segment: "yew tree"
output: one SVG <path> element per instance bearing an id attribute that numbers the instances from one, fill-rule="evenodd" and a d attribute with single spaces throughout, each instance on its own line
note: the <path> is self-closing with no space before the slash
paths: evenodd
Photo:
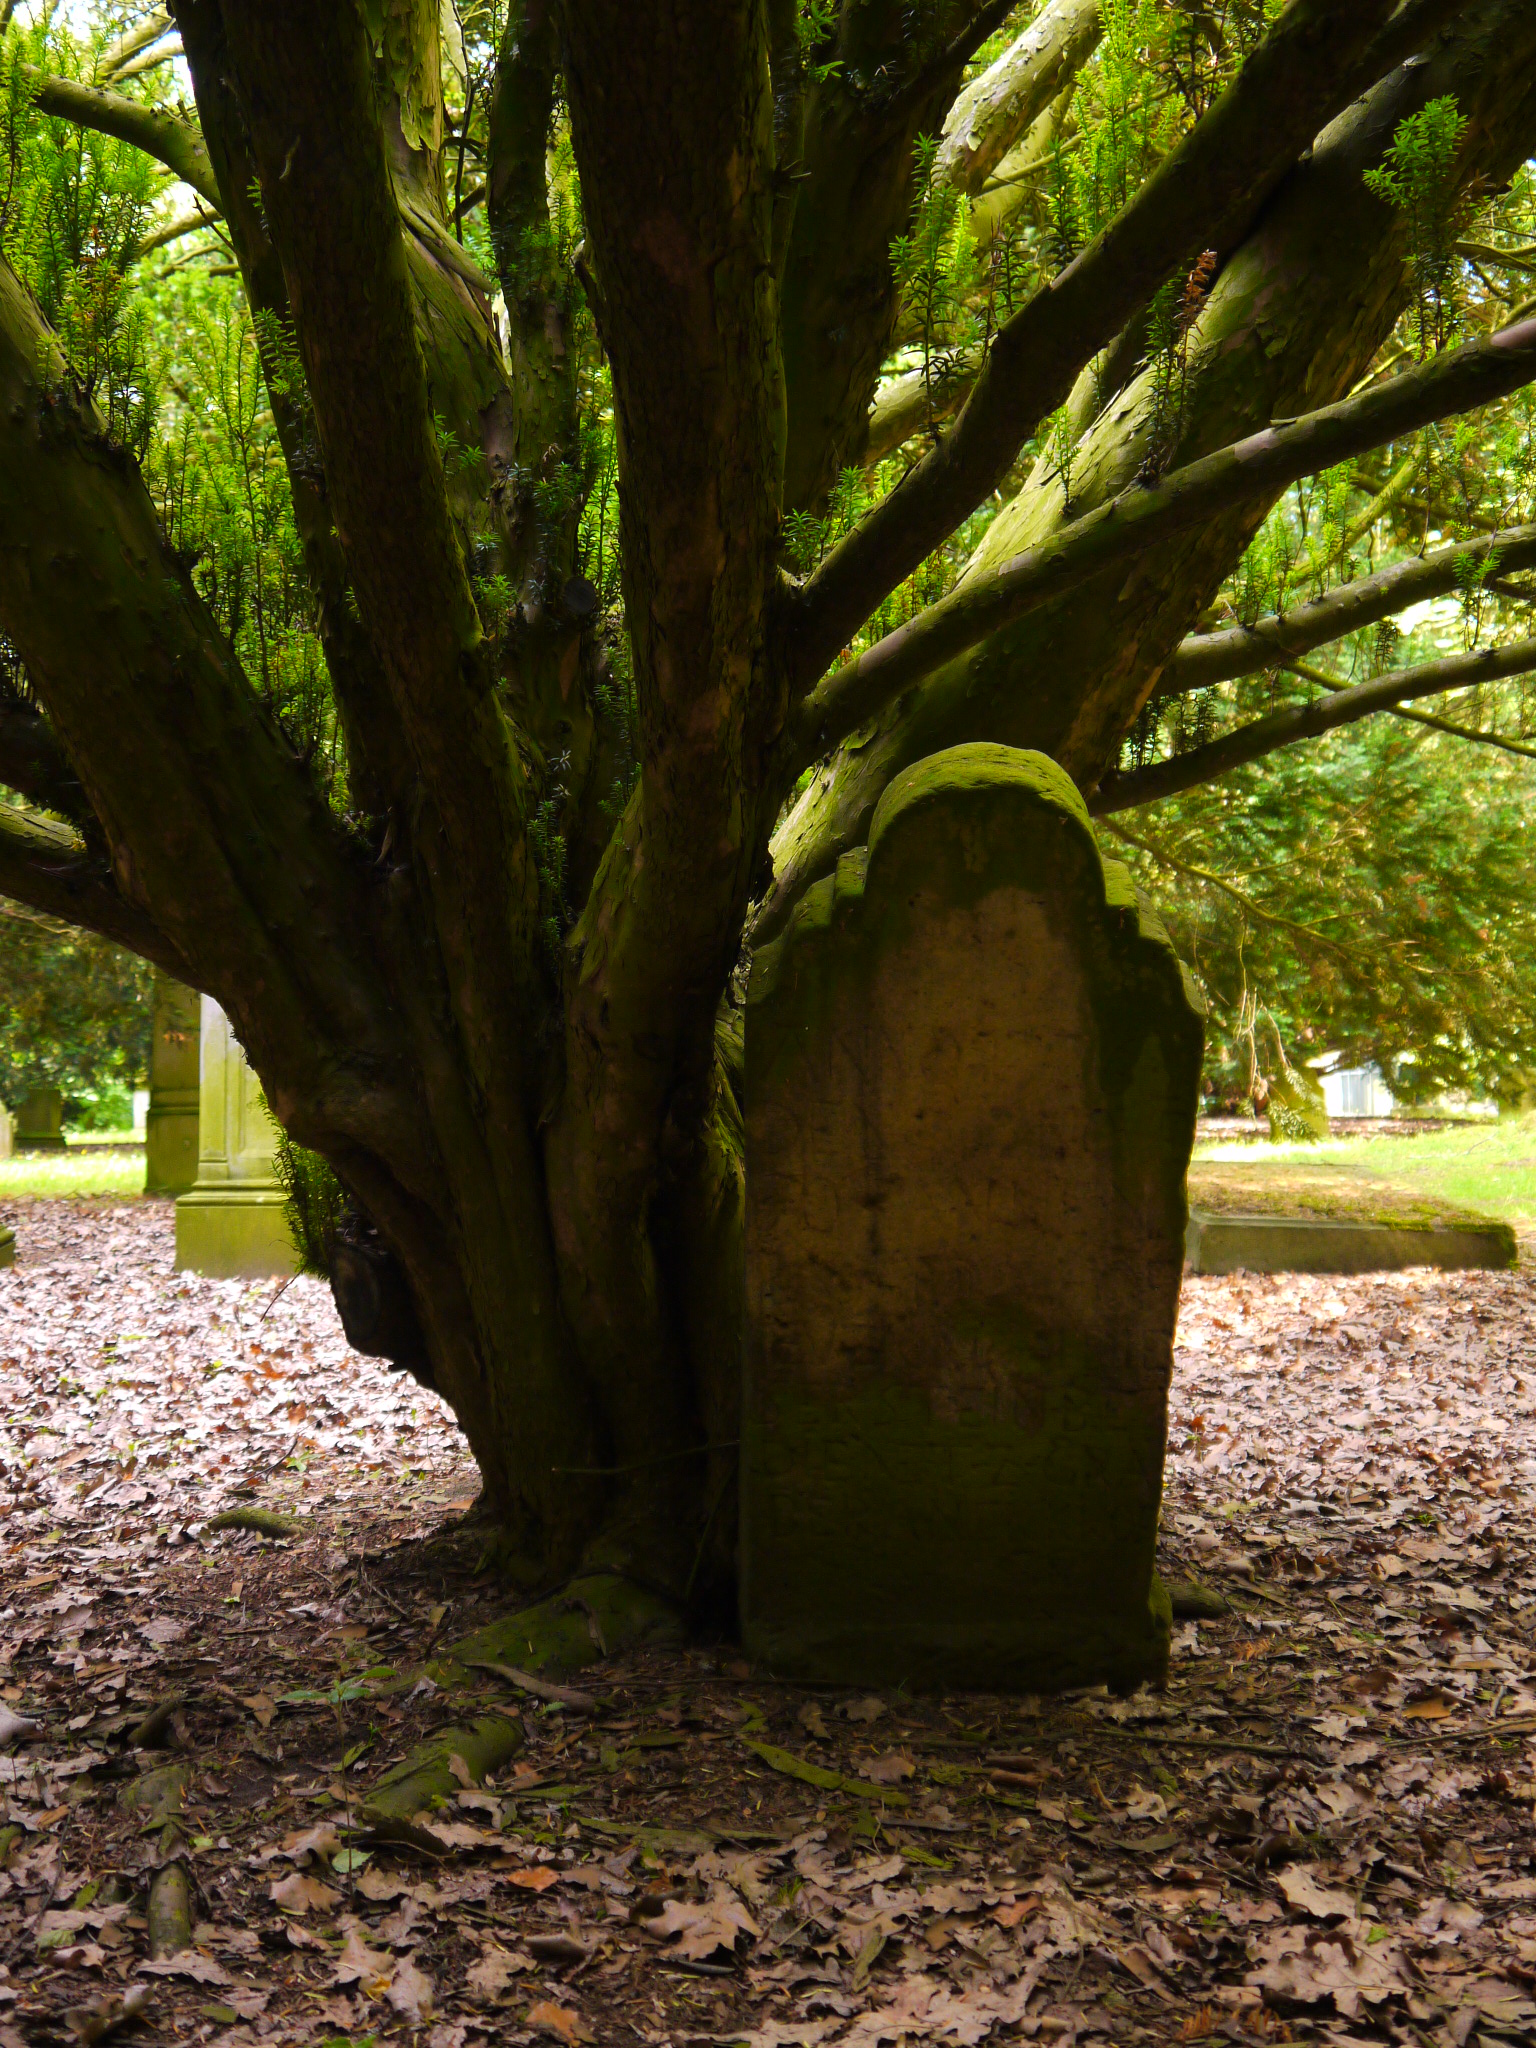
<path id="1" fill-rule="evenodd" d="M 741 989 L 753 947 L 864 832 L 891 776 L 939 747 L 988 739 L 1050 753 L 1106 815 L 1232 764 L 1128 764 L 1121 748 L 1152 701 L 1260 667 L 1297 611 L 1192 639 L 1283 492 L 1320 473 L 1357 479 L 1436 423 L 1511 399 L 1536 377 L 1536 321 L 1492 286 L 1457 332 L 1432 332 L 1447 255 L 1536 146 L 1536 13 L 1527 0 L 1048 0 L 527 0 L 459 14 L 433 0 L 177 0 L 71 71 L 13 28 L 3 83 L 14 116 L 108 137 L 175 181 L 189 212 L 149 214 L 117 272 L 187 236 L 238 279 L 299 564 L 294 607 L 323 664 L 303 720 L 269 684 L 269 625 L 231 627 L 232 564 L 182 546 L 154 464 L 167 417 L 107 400 L 22 248 L 15 150 L 0 278 L 0 630 L 11 677 L 0 706 L 0 891 L 111 939 L 218 999 L 286 1132 L 336 1177 L 322 1242 L 353 1335 L 438 1388 L 473 1448 L 510 1568 L 530 1586 L 604 1568 L 678 1601 L 729 1603 L 742 1289 Z M 1412 583 L 1332 605 L 1309 649 L 1466 578 L 1431 554 Z M 1321 701 L 1306 732 L 1452 684 L 1378 676 L 1370 703 Z M 1534 665 L 1521 641 L 1467 653 L 1496 678 Z M 1496 539 L 1506 577 L 1536 559 L 1524 528 Z M 1305 732 L 1212 738 L 1242 760 Z M 1443 141 L 1416 186 L 1402 137 Z"/>

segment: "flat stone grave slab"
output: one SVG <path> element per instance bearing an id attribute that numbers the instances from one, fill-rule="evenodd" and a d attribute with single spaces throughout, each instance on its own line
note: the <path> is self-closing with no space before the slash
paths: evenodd
<path id="1" fill-rule="evenodd" d="M 1394 1182 L 1361 1167 L 1335 1161 L 1203 1160 L 1197 1156 L 1190 1166 L 1186 1271 L 1217 1276 L 1238 1271 L 1352 1273 L 1426 1267 L 1447 1270 L 1512 1268 L 1519 1258 L 1516 1236 L 1509 1224 Z"/>

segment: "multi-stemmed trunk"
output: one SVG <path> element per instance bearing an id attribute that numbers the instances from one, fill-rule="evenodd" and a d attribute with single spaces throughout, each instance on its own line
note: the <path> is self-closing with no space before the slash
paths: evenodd
<path id="1" fill-rule="evenodd" d="M 681 1602 L 730 1600 L 745 1194 L 736 977 L 746 934 L 775 928 L 801 889 L 862 838 L 879 792 L 912 759 L 969 738 L 1043 748 L 1092 790 L 1177 646 L 1234 565 L 1272 493 L 1073 589 L 939 670 L 836 752 L 768 846 L 803 763 L 789 739 L 806 688 L 797 593 L 777 567 L 782 512 L 817 502 L 859 449 L 895 312 L 886 251 L 910 204 L 912 137 L 942 114 L 966 54 L 960 37 L 883 113 L 802 74 L 776 7 L 681 3 L 643 36 L 609 0 L 568 0 L 560 44 L 542 0 L 515 7 L 493 113 L 489 203 L 512 333 L 510 377 L 497 358 L 486 294 L 446 229 L 433 106 L 436 7 L 422 7 L 406 53 L 370 53 L 349 11 L 184 0 L 178 9 L 210 162 L 253 308 L 296 330 L 307 391 L 275 402 L 351 769 L 354 816 L 334 818 L 251 693 L 158 528 L 142 482 L 105 442 L 23 292 L 0 270 L 0 625 L 23 655 L 84 794 L 75 833 L 34 823 L 0 836 L 0 887 L 112 935 L 223 1003 L 287 1132 L 328 1159 L 403 1276 L 431 1376 L 466 1431 L 513 1570 L 531 1585 L 602 1566 Z M 1419 64 L 1392 72 L 1282 182 L 1249 175 L 1246 215 L 1216 207 L 1222 269 L 1192 338 L 1177 420 L 1162 419 L 1136 344 L 1083 334 L 1108 389 L 1079 388 L 1070 485 L 1042 470 L 993 525 L 979 569 L 1124 488 L 1159 438 L 1164 469 L 1349 391 L 1395 322 L 1407 290 L 1403 235 L 1361 182 L 1407 111 L 1454 92 L 1470 118 L 1458 173 L 1468 185 L 1507 178 L 1536 134 L 1536 19 L 1522 0 L 1480 0 Z M 534 486 L 576 463 L 575 276 L 548 255 L 542 153 L 559 68 L 581 169 L 590 252 L 576 267 L 611 363 L 622 462 L 624 602 L 638 711 L 639 773 L 611 827 L 627 754 L 569 516 L 543 518 Z M 499 639 L 486 637 L 464 562 L 491 547 L 517 600 Z M 867 289 L 836 331 L 827 312 L 849 261 Z M 445 476 L 439 428 L 479 457 Z M 774 153 L 804 154 L 808 201 Z M 951 41 L 974 8 L 935 9 Z M 873 77 L 892 51 L 854 51 Z"/>

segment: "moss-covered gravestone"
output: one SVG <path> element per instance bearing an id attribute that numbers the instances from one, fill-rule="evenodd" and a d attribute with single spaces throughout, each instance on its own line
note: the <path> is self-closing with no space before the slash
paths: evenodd
<path id="1" fill-rule="evenodd" d="M 146 1192 L 150 1194 L 179 1194 L 191 1189 L 198 1179 L 200 1092 L 200 996 L 157 968 L 154 979 L 149 1098 L 146 1123 Z"/>
<path id="2" fill-rule="evenodd" d="M 261 1278 L 295 1272 L 295 1250 L 284 1212 L 285 1197 L 275 1175 L 276 1131 L 256 1076 L 218 1003 L 204 994 L 200 999 L 200 1090 L 198 1175 L 194 1187 L 175 1202 L 175 1268 L 215 1277 Z"/>
<path id="3" fill-rule="evenodd" d="M 17 1151 L 61 1151 L 67 1149 L 62 1127 L 64 1098 L 61 1090 L 54 1087 L 36 1087 L 23 1098 L 15 1119 L 13 1143 Z"/>
<path id="4" fill-rule="evenodd" d="M 1102 860 L 1078 793 L 1046 756 L 972 744 L 923 760 L 894 781 L 875 812 L 868 844 L 806 895 L 780 939 L 756 955 L 746 1008 L 748 1338 L 742 1434 L 742 1604 L 747 1647 L 776 1672 L 812 1680 L 1044 1689 L 1102 1681 L 1125 1687 L 1165 1670 L 1169 1609 L 1152 1570 L 1201 1050 L 1201 1021 L 1166 935 L 1137 905 L 1126 871 Z"/>

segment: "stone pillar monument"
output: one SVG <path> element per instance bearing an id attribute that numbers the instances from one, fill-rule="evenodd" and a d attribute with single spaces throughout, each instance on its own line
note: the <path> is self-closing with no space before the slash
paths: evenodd
<path id="1" fill-rule="evenodd" d="M 193 1188 L 199 1174 L 200 996 L 157 968 L 154 979 L 148 1107 L 146 1125 L 146 1194 L 178 1195 Z"/>
<path id="2" fill-rule="evenodd" d="M 862 848 L 806 894 L 780 938 L 756 954 L 746 1004 L 747 1326 L 741 1445 L 743 1639 L 754 1658 L 785 1678 L 842 1683 L 1045 1690 L 1102 1682 L 1126 1689 L 1166 1671 L 1170 1606 L 1152 1570 L 1201 1053 L 1201 1018 L 1172 947 L 1119 866 L 1101 859 L 1080 795 L 1050 759 L 994 745 L 965 745 L 916 764 L 886 790 Z"/>
<path id="3" fill-rule="evenodd" d="M 197 1183 L 176 1202 L 176 1268 L 215 1277 L 290 1276 L 295 1269 L 295 1252 L 283 1213 L 284 1196 L 274 1174 L 276 1133 L 256 1077 L 217 1002 L 201 996 L 199 1148 Z"/>

